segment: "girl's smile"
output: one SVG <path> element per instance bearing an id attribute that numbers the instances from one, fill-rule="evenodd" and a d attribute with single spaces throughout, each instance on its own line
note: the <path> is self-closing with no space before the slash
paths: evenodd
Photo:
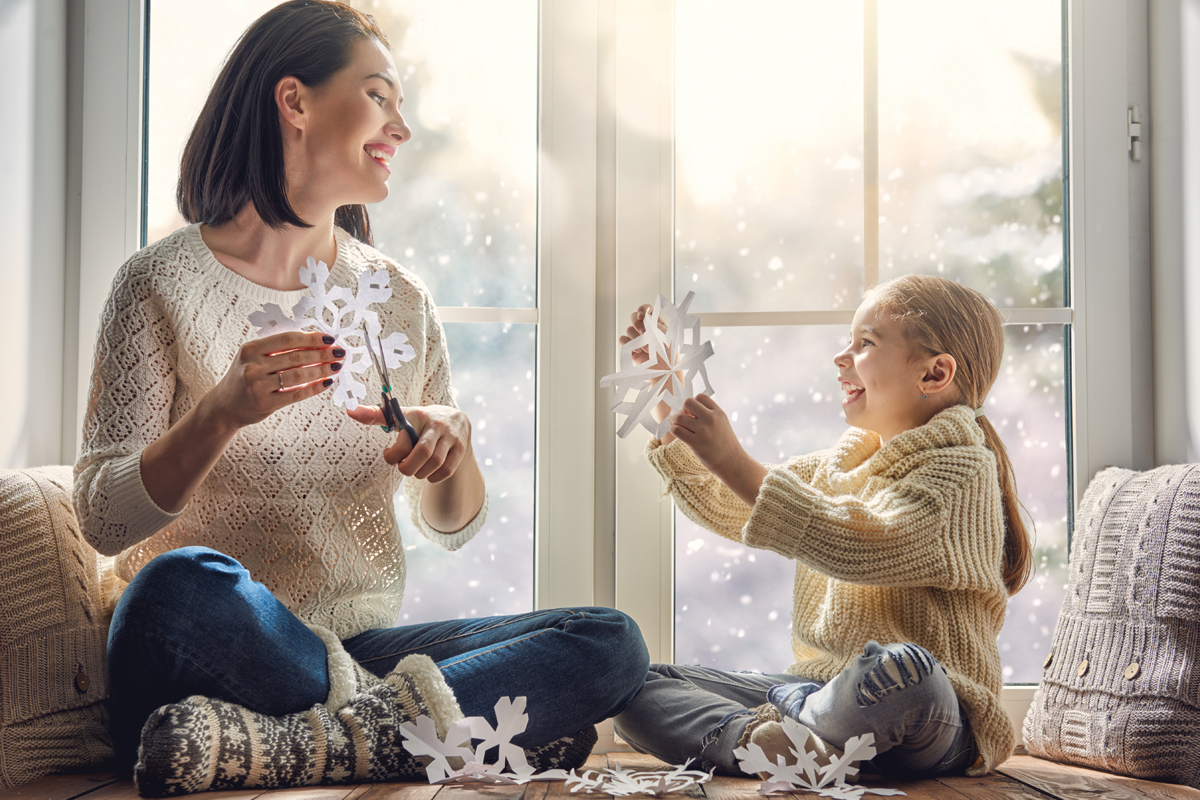
<path id="1" fill-rule="evenodd" d="M 957 401 L 957 391 L 953 390 L 954 362 L 948 354 L 922 355 L 915 352 L 905 336 L 901 323 L 869 299 L 862 303 L 855 314 L 850 344 L 834 357 L 843 396 L 842 405 L 846 420 L 851 425 L 878 433 L 885 442 L 897 434 L 928 422 L 937 412 Z"/>

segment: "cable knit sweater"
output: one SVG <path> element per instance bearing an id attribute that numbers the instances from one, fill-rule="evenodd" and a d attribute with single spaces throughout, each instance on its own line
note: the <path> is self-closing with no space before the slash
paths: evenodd
<path id="1" fill-rule="evenodd" d="M 1005 615 L 1007 595 L 1001 572 L 1005 528 L 995 460 L 970 409 L 959 404 L 938 414 L 929 423 L 895 436 L 885 446 L 875 433 L 851 427 L 833 449 L 796 458 L 769 470 L 752 509 L 702 466 L 688 447 L 678 440 L 664 446 L 652 439 L 647 451 L 680 509 L 693 521 L 727 538 L 784 555 L 796 562 L 792 641 L 795 662 L 786 671 L 801 677 L 826 682 L 842 671 L 872 638 L 882 643 L 914 642 L 926 648 L 942 662 L 971 723 L 979 757 L 968 774 L 983 775 L 1007 759 L 1014 744 L 1010 723 L 1000 704 L 1001 666 L 997 640 Z"/>
<path id="2" fill-rule="evenodd" d="M 277 291 L 254 284 L 218 262 L 193 224 L 136 253 L 117 273 L 100 322 L 81 454 L 75 468 L 74 504 L 86 539 L 101 553 L 117 556 L 117 574 L 127 582 L 154 556 L 187 545 L 207 545 L 237 559 L 302 620 L 328 627 L 341 638 L 396 624 L 405 584 L 404 552 L 392 500 L 403 476 L 383 460 L 383 452 L 396 435 L 353 421 L 332 400 L 329 392 L 285 408 L 238 432 L 185 508 L 177 515 L 162 511 L 149 496 L 141 479 L 141 454 L 223 377 L 241 345 L 255 337 L 247 316 L 270 301 L 288 310 L 309 290 Z M 336 262 L 329 267 L 333 284 L 354 288 L 362 271 L 387 269 L 392 290 L 390 301 L 376 305 L 384 333 L 402 331 L 416 350 L 416 358 L 393 371 L 394 392 L 401 405 L 453 404 L 445 337 L 428 290 L 416 276 L 338 228 Z M 430 540 L 453 551 L 475 535 L 486 515 L 487 501 L 466 527 L 450 535 L 435 531 L 423 520 L 419 510 L 424 481 L 403 480 L 414 523 Z M 371 396 L 379 397 L 378 377 L 363 372 Z"/>

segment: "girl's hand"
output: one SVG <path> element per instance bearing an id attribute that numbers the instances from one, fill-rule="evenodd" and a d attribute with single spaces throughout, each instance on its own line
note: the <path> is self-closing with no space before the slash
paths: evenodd
<path id="1" fill-rule="evenodd" d="M 768 470 L 747 453 L 735 435 L 727 415 L 711 397 L 702 394 L 686 399 L 681 410 L 672 420 L 670 434 L 681 440 L 691 448 L 703 466 L 724 483 L 741 499 L 752 507 Z"/>
<path id="2" fill-rule="evenodd" d="M 643 304 L 630 316 L 631 322 L 625 334 L 619 338 L 619 344 L 623 346 L 632 340 L 642 335 L 645 331 L 645 315 L 654 307 L 649 304 Z M 645 363 L 649 358 L 648 347 L 642 347 L 632 351 L 633 364 L 638 365 Z M 666 331 L 665 324 L 660 318 L 659 325 L 660 330 Z"/>
<path id="3" fill-rule="evenodd" d="M 384 457 L 388 464 L 395 464 L 403 475 L 423 479 L 436 484 L 451 477 L 471 451 L 471 423 L 466 414 L 459 409 L 448 406 L 434 405 L 401 409 L 418 434 L 418 441 L 414 446 L 407 432 L 400 428 L 396 441 L 384 451 Z M 347 414 L 362 424 L 381 425 L 386 422 L 379 406 L 360 406 Z"/>
<path id="4" fill-rule="evenodd" d="M 333 383 L 332 376 L 342 368 L 346 350 L 335 345 L 334 337 L 318 332 L 287 332 L 266 337 L 243 344 L 225 375 L 206 397 L 218 419 L 234 430 L 259 422 L 279 409 L 320 394 Z"/>

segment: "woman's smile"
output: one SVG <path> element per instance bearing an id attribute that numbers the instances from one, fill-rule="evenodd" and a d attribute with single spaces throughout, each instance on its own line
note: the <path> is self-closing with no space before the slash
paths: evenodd
<path id="1" fill-rule="evenodd" d="M 390 162 L 395 152 L 395 147 L 384 143 L 370 143 L 363 148 L 366 153 L 370 157 L 390 174 Z"/>

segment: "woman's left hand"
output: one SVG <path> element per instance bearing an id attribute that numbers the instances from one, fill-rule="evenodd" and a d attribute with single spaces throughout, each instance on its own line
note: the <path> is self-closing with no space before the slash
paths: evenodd
<path id="1" fill-rule="evenodd" d="M 400 428 L 396 441 L 384 451 L 384 457 L 388 464 L 395 464 L 403 475 L 427 480 L 435 484 L 450 478 L 471 452 L 471 423 L 466 414 L 459 409 L 450 406 L 433 405 L 420 407 L 403 408 L 403 413 L 418 434 L 418 441 L 414 446 L 406 431 Z M 347 414 L 362 424 L 384 424 L 384 415 L 378 406 L 359 406 Z"/>

